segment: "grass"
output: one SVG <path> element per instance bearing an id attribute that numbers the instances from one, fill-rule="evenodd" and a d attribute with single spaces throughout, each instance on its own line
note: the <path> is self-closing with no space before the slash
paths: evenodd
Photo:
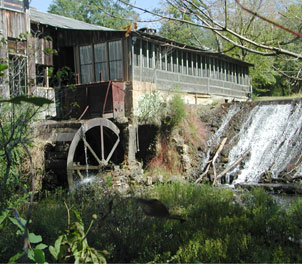
<path id="1" fill-rule="evenodd" d="M 219 189 L 205 185 L 198 186 L 193 184 L 182 182 L 172 182 L 174 183 L 158 184 L 147 190 L 141 196 L 158 199 L 168 207 L 171 214 L 178 214 L 185 218 L 186 222 L 182 224 L 178 221 L 151 217 L 145 215 L 134 198 L 121 196 L 106 192 L 106 190 L 93 185 L 89 188 L 84 188 L 71 195 L 61 192 L 47 197 L 36 203 L 33 209 L 30 231 L 43 236 L 43 242 L 49 245 L 54 245 L 55 239 L 67 229 L 67 214 L 63 200 L 67 203 L 70 209 L 78 211 L 84 222 L 86 231 L 94 214 L 100 219 L 109 212 L 105 222 L 96 220 L 87 237 L 90 246 L 104 253 L 107 261 L 116 263 L 141 262 L 161 263 L 166 262 L 182 263 L 189 262 L 214 262 L 218 263 L 235 262 L 301 262 L 300 246 L 298 242 L 302 235 L 302 203 L 301 199 L 286 208 L 280 206 L 270 196 L 261 189 L 256 189 L 251 193 L 247 193 L 239 196 L 229 189 Z M 1 247 L 1 262 L 6 262 L 15 252 L 17 247 L 22 248 L 22 237 L 16 236 L 16 230 L 9 222 L 1 227 L 2 238 L 0 243 Z M 46 258 L 48 262 L 54 261 L 46 249 Z M 110 200 L 113 200 L 113 208 L 110 212 Z"/>
<path id="2" fill-rule="evenodd" d="M 302 93 L 297 93 L 299 94 L 295 94 L 288 96 L 259 96 L 259 97 L 257 96 L 253 98 L 253 101 L 265 101 L 282 100 L 286 100 L 302 98 Z"/>

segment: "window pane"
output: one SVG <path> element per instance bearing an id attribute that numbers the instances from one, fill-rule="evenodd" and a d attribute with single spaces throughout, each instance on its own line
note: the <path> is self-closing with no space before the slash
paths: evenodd
<path id="1" fill-rule="evenodd" d="M 134 65 L 136 66 L 140 66 L 140 40 L 138 39 L 136 39 L 134 46 Z"/>
<path id="2" fill-rule="evenodd" d="M 93 65 L 81 65 L 81 82 L 83 83 L 87 83 L 92 82 L 92 68 L 91 66 Z"/>
<path id="3" fill-rule="evenodd" d="M 16 10 L 23 11 L 24 7 L 24 5 L 23 0 L 4 0 L 4 7 L 7 8 L 13 9 Z"/>
<path id="4" fill-rule="evenodd" d="M 110 61 L 117 60 L 122 60 L 122 41 L 120 40 L 118 41 L 113 41 L 109 42 L 109 59 Z"/>
<path id="5" fill-rule="evenodd" d="M 110 80 L 123 80 L 123 60 L 122 41 L 120 40 L 116 41 L 109 42 L 109 66 Z"/>
<path id="6" fill-rule="evenodd" d="M 149 56 L 149 68 L 153 68 L 154 67 L 153 62 L 153 44 L 149 42 L 148 44 Z"/>
<path id="7" fill-rule="evenodd" d="M 169 71 L 173 71 L 172 67 L 172 63 L 171 60 L 173 59 L 172 54 L 173 54 L 171 50 L 168 50 L 167 53 L 167 70 Z"/>
<path id="8" fill-rule="evenodd" d="M 107 81 L 108 79 L 107 60 L 107 44 L 105 43 L 100 43 L 95 45 L 94 44 L 95 63 L 95 80 L 97 81 L 101 81 L 100 75 L 102 75 L 102 79 L 103 81 Z"/>
<path id="9" fill-rule="evenodd" d="M 110 79 L 113 80 L 122 80 L 123 78 L 123 67 L 121 62 L 119 61 L 112 61 L 114 62 L 110 62 Z"/>
<path id="10" fill-rule="evenodd" d="M 157 45 L 155 47 L 155 65 L 156 69 L 160 69 L 160 47 L 161 46 Z"/>
<path id="11" fill-rule="evenodd" d="M 173 70 L 174 72 L 178 72 L 178 62 L 177 64 L 178 60 L 178 52 L 179 51 L 175 50 L 173 52 Z"/>
<path id="12" fill-rule="evenodd" d="M 147 62 L 148 57 L 147 59 L 147 53 L 148 43 L 146 41 L 142 41 L 142 49 L 143 63 L 143 67 L 148 67 Z"/>
<path id="13" fill-rule="evenodd" d="M 92 71 L 93 73 L 92 56 L 92 46 L 90 45 L 86 46 L 84 46 L 80 47 L 80 68 L 81 74 L 80 72 L 81 78 L 81 83 L 85 83 L 92 82 L 93 80 L 93 76 Z"/>
<path id="14" fill-rule="evenodd" d="M 165 47 L 161 47 L 161 53 L 162 67 L 161 69 L 164 70 L 166 70 L 166 58 L 167 48 Z"/>
<path id="15" fill-rule="evenodd" d="M 187 74 L 187 53 L 185 52 L 183 52 L 183 68 L 182 72 L 183 74 Z"/>
<path id="16" fill-rule="evenodd" d="M 188 74 L 191 75 L 193 74 L 192 63 L 192 54 L 190 53 L 188 53 Z"/>
<path id="17" fill-rule="evenodd" d="M 87 64 L 92 63 L 92 49 L 91 45 L 87 46 L 84 46 L 80 47 L 80 63 L 83 64 Z"/>
<path id="18" fill-rule="evenodd" d="M 13 55 L 9 55 L 9 78 L 10 96 L 15 96 L 28 93 L 27 92 L 26 82 L 27 70 L 27 58 L 22 56 Z"/>
<path id="19" fill-rule="evenodd" d="M 95 77 L 96 81 L 101 81 L 100 74 L 102 77 L 102 81 L 108 81 L 108 75 L 107 66 L 107 62 L 102 62 L 104 63 L 95 63 Z"/>
<path id="20" fill-rule="evenodd" d="M 107 54 L 106 43 L 101 43 L 94 45 L 95 59 L 96 64 L 98 62 L 103 62 L 107 61 Z"/>

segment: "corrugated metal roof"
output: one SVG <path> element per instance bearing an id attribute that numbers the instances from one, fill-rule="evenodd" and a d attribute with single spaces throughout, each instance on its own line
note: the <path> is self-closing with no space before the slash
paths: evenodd
<path id="1" fill-rule="evenodd" d="M 81 21 L 66 17 L 54 14 L 44 12 L 36 10 L 31 8 L 30 11 L 30 19 L 33 23 L 34 22 L 59 28 L 67 29 L 82 30 L 93 30 L 110 31 L 114 29 L 112 29 L 96 25 L 86 23 Z"/>

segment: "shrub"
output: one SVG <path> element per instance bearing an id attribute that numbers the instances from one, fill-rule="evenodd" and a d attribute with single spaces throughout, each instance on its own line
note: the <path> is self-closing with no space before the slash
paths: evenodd
<path id="1" fill-rule="evenodd" d="M 186 106 L 184 101 L 179 94 L 175 94 L 172 98 L 168 103 L 167 110 L 165 114 L 162 118 L 161 126 L 162 128 L 162 133 L 165 134 L 170 134 L 173 129 L 173 128 L 177 127 L 186 115 Z"/>
<path id="2" fill-rule="evenodd" d="M 156 124 L 156 125 L 160 124 L 161 117 L 161 113 L 163 106 L 163 100 L 160 95 L 158 91 L 153 91 L 152 93 L 148 94 L 149 93 L 144 94 L 138 104 L 139 106 L 136 112 L 139 121 L 143 124 Z"/>
<path id="3" fill-rule="evenodd" d="M 56 238 L 66 229 L 66 211 L 63 207 L 62 199 L 66 199 L 70 208 L 79 212 L 86 230 L 89 230 L 92 215 L 97 214 L 99 219 L 107 215 L 106 221 L 95 221 L 91 228 L 87 237 L 87 243 L 92 247 L 98 250 L 106 249 L 106 259 L 110 262 L 197 262 L 302 262 L 300 251 L 302 204 L 301 200 L 285 208 L 276 203 L 271 197 L 261 189 L 255 189 L 252 193 L 242 194 L 235 193 L 229 189 L 219 189 L 204 185 L 199 186 L 183 182 L 174 182 L 166 184 L 159 184 L 141 194 L 145 197 L 158 199 L 169 208 L 169 213 L 180 215 L 186 219 L 184 223 L 174 220 L 150 217 L 145 215 L 137 203 L 135 197 L 121 197 L 95 185 L 86 188 L 67 196 L 57 196 L 50 200 L 37 204 L 33 211 L 33 222 L 31 226 L 31 230 L 42 235 L 44 241 L 53 246 Z M 11 245 L 17 242 L 12 235 L 5 243 Z M 12 230 L 3 228 L 0 233 L 7 234 Z"/>

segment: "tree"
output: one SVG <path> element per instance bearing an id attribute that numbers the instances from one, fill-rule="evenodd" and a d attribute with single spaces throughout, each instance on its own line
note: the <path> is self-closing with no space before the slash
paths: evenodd
<path id="1" fill-rule="evenodd" d="M 268 92 L 268 94 L 274 94 L 274 88 L 281 84 L 282 95 L 288 88 L 283 86 L 289 84 L 283 81 L 284 78 L 295 80 L 298 88 L 301 80 L 299 69 L 302 60 L 301 43 L 302 34 L 300 33 L 302 28 L 301 9 L 302 3 L 293 0 L 289 1 L 280 0 L 277 5 L 274 0 L 191 0 L 166 0 L 167 5 L 182 14 L 182 16 L 174 16 L 173 13 L 162 13 L 148 10 L 132 5 L 128 3 L 129 6 L 161 18 L 162 20 L 201 28 L 210 31 L 215 34 L 218 40 L 218 52 L 222 52 L 247 62 L 255 63 L 255 69 L 251 70 L 254 88 L 260 92 Z M 291 70 L 288 69 L 289 64 L 293 64 Z M 122 3 L 127 4 L 124 0 L 118 0 Z"/>
<path id="2" fill-rule="evenodd" d="M 111 0 L 54 0 L 53 3 L 49 7 L 48 12 L 72 18 L 92 24 L 95 24 L 115 29 L 119 29 L 126 24 L 130 24 L 129 20 L 138 20 L 138 14 L 130 7 L 126 5 L 120 5 L 117 1 Z M 126 4 L 130 1 L 126 0 Z"/>
<path id="3" fill-rule="evenodd" d="M 217 43 L 215 39 L 215 35 L 211 32 L 207 30 L 181 22 L 174 20 L 163 20 L 160 27 L 159 34 L 169 39 L 185 44 L 201 48 L 207 48 L 218 49 Z M 157 11 L 166 16 L 173 17 L 173 18 L 185 20 L 186 19 L 192 21 L 192 19 L 183 12 L 182 12 L 173 6 L 170 6 L 163 2 L 161 10 Z"/>

